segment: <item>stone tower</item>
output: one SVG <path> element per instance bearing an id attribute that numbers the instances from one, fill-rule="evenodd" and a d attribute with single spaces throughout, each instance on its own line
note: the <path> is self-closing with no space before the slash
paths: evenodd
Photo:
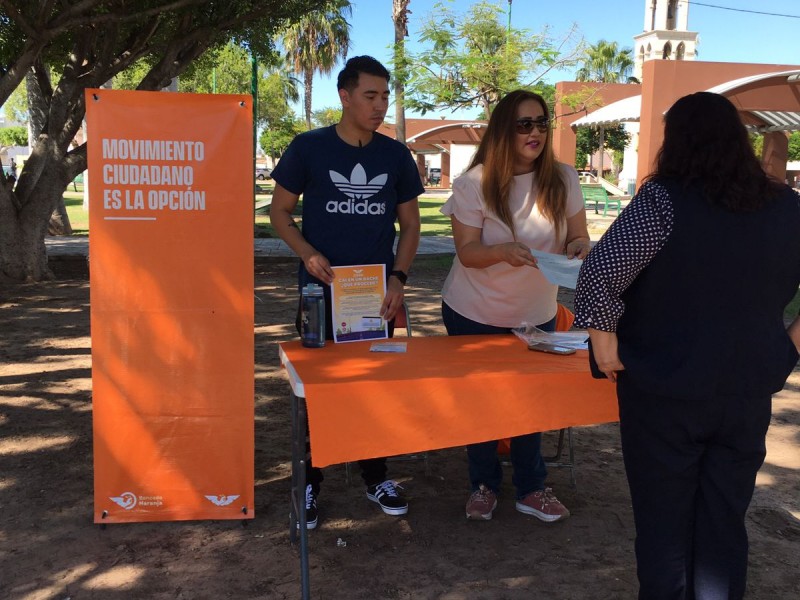
<path id="1" fill-rule="evenodd" d="M 642 33 L 634 36 L 634 49 L 635 59 L 634 76 L 641 81 L 643 61 L 651 60 L 694 60 L 696 56 L 696 49 L 698 42 L 698 33 L 688 31 L 688 18 L 689 2 L 685 0 L 645 0 L 645 9 L 644 28 Z"/>

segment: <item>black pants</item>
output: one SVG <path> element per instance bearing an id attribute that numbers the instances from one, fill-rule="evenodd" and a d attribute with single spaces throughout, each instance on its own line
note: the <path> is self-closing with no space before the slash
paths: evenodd
<path id="1" fill-rule="evenodd" d="M 361 471 L 362 478 L 367 486 L 379 484 L 386 480 L 387 469 L 386 464 L 386 457 L 362 460 L 358 461 Z M 318 495 L 324 478 L 322 470 L 313 466 L 311 457 L 309 437 L 307 423 L 306 428 L 306 482 L 311 485 L 314 492 Z M 333 336 L 331 322 L 330 298 L 326 303 L 326 342 L 333 343 Z M 301 331 L 302 305 L 302 299 L 299 300 L 295 325 L 299 334 Z M 388 336 L 393 338 L 394 326 L 394 318 L 388 324 Z"/>
<path id="2" fill-rule="evenodd" d="M 771 416 L 771 396 L 747 397 L 719 395 L 696 401 L 662 396 L 643 391 L 623 372 L 618 380 L 622 449 L 631 495 L 637 536 L 635 545 L 641 600 L 730 600 L 742 598 L 745 592 L 748 552 L 745 515 L 754 490 L 756 475 L 766 455 L 765 439 Z"/>
<path id="3" fill-rule="evenodd" d="M 361 471 L 361 475 L 365 485 L 369 486 L 379 484 L 386 480 L 387 467 L 386 464 L 386 457 L 363 460 L 358 461 Z M 310 484 L 315 494 L 319 494 L 321 485 L 324 478 L 322 469 L 313 467 L 309 453 L 306 469 L 306 478 L 307 484 Z"/>

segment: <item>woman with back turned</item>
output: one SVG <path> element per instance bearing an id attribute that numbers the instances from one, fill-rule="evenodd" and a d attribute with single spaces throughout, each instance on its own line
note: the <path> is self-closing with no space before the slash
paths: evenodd
<path id="1" fill-rule="evenodd" d="M 581 269 L 576 296 L 576 325 L 588 328 L 598 368 L 617 386 L 623 455 L 630 489 L 637 537 L 635 546 L 641 599 L 739 599 L 745 594 L 748 548 L 744 517 L 754 490 L 756 474 L 765 459 L 765 439 L 771 416 L 771 395 L 781 389 L 797 361 L 800 342 L 800 321 L 786 329 L 782 314 L 800 285 L 800 204 L 794 191 L 766 175 L 754 154 L 747 133 L 733 104 L 721 95 L 703 92 L 681 98 L 665 114 L 664 140 L 653 171 L 630 204 L 589 254 Z"/>

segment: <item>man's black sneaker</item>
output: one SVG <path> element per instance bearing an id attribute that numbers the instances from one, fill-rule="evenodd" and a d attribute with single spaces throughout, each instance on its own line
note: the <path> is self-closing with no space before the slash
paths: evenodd
<path id="1" fill-rule="evenodd" d="M 317 495 L 313 490 L 312 486 L 309 483 L 306 487 L 305 501 L 306 505 L 306 517 L 307 529 L 311 530 L 316 528 L 318 521 L 317 499 Z M 299 521 L 298 523 L 298 529 L 299 527 Z"/>
<path id="2" fill-rule="evenodd" d="M 408 502 L 399 494 L 398 489 L 403 489 L 390 479 L 379 484 L 367 487 L 367 498 L 370 500 L 379 504 L 385 514 L 397 516 L 406 514 L 408 511 Z"/>

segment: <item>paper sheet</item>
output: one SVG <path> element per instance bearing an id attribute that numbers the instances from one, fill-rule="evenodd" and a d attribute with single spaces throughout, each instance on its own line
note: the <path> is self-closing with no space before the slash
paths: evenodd
<path id="1" fill-rule="evenodd" d="M 332 268 L 335 274 L 331 289 L 334 342 L 349 342 L 389 338 L 387 322 L 380 316 L 380 309 L 386 293 L 385 264 L 373 265 L 338 266 Z"/>
<path id="2" fill-rule="evenodd" d="M 582 260 L 577 258 L 569 259 L 564 255 L 547 253 L 532 249 L 531 250 L 532 255 L 536 258 L 538 267 L 547 280 L 554 284 L 567 288 L 575 289 L 576 287 L 579 270 L 582 264 Z"/>

